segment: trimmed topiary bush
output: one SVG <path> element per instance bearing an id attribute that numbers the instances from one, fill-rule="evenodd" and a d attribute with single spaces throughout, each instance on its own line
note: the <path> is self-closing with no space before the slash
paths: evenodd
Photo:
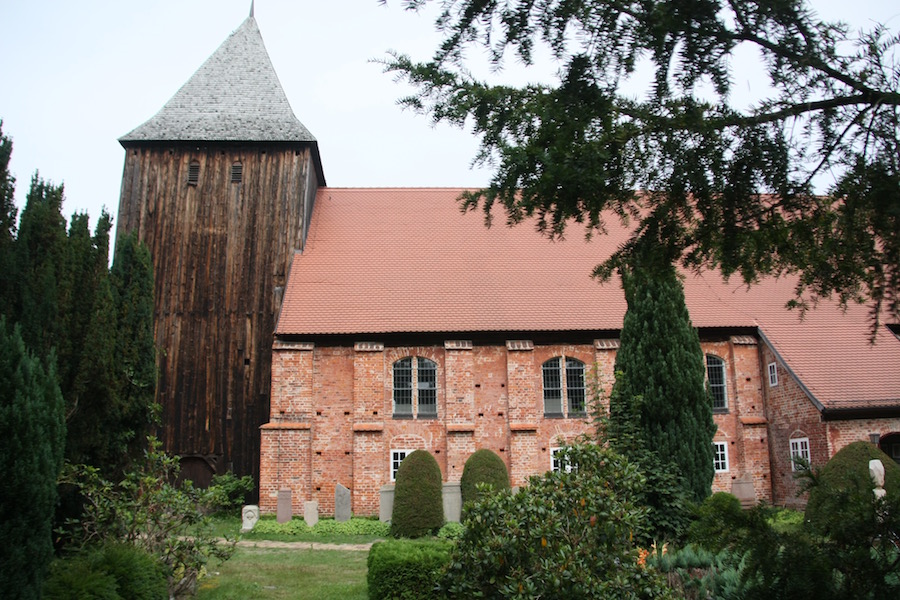
<path id="1" fill-rule="evenodd" d="M 460 483 L 461 497 L 463 505 L 478 500 L 480 496 L 477 486 L 478 482 L 491 485 L 493 491 L 510 490 L 510 484 L 506 465 L 498 455 L 489 449 L 480 449 L 471 455 L 466 461 Z"/>
<path id="2" fill-rule="evenodd" d="M 391 526 L 391 536 L 396 537 L 415 538 L 435 533 L 444 523 L 442 492 L 442 480 L 440 468 L 433 456 L 425 450 L 416 450 L 403 460 L 397 472 Z"/>
<path id="3" fill-rule="evenodd" d="M 407 540 L 391 540 L 377 543 L 372 546 L 367 559 L 368 570 L 367 579 L 369 600 L 391 599 L 410 600 L 443 598 L 435 589 L 444 567 L 449 563 L 452 543 L 441 541 Z"/>
<path id="4" fill-rule="evenodd" d="M 873 444 L 862 440 L 848 445 L 834 455 L 818 474 L 813 474 L 805 516 L 807 527 L 819 533 L 839 536 L 844 529 L 856 522 L 867 522 L 874 518 L 873 497 L 873 482 L 869 473 L 869 460 L 880 459 L 885 469 L 885 489 L 889 498 L 897 498 L 900 493 L 900 466 Z"/>

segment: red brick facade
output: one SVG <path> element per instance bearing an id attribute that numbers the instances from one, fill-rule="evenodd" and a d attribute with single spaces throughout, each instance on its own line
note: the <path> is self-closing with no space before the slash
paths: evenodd
<path id="1" fill-rule="evenodd" d="M 295 513 L 302 511 L 303 501 L 316 500 L 322 514 L 332 514 L 336 483 L 352 489 L 354 514 L 378 515 L 380 486 L 390 483 L 392 450 L 427 449 L 435 456 L 446 482 L 459 482 L 466 459 L 477 449 L 490 448 L 506 462 L 513 486 L 523 485 L 529 476 L 551 469 L 551 449 L 594 430 L 588 416 L 565 414 L 561 417 L 544 417 L 542 364 L 555 357 L 573 358 L 585 364 L 587 388 L 608 391 L 613 383 L 616 340 L 602 340 L 581 344 L 541 344 L 519 338 L 500 344 L 475 344 L 467 340 L 446 340 L 441 345 L 391 346 L 374 341 L 337 346 L 277 341 L 274 347 L 271 420 L 262 429 L 260 500 L 262 512 L 274 512 L 278 489 L 291 488 Z M 758 344 L 755 337 L 735 336 L 702 342 L 704 352 L 724 359 L 727 379 L 728 410 L 714 415 L 718 428 L 715 441 L 728 441 L 729 470 L 715 476 L 714 491 L 731 491 L 735 480 L 751 480 L 757 500 L 773 501 L 769 469 L 769 448 Z M 436 363 L 437 413 L 435 417 L 394 418 L 393 411 L 393 363 L 408 356 L 425 358 Z"/>

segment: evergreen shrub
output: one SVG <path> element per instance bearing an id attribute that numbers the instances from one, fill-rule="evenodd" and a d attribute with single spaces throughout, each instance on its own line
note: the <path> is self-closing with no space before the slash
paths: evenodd
<path id="1" fill-rule="evenodd" d="M 492 490 L 496 492 L 511 489 L 506 464 L 497 454 L 488 449 L 480 449 L 471 455 L 466 461 L 460 483 L 461 498 L 464 506 L 470 502 L 477 501 L 483 492 L 479 491 L 477 484 L 481 483 L 490 485 Z"/>
<path id="2" fill-rule="evenodd" d="M 369 600 L 390 599 L 411 600 L 444 598 L 435 589 L 444 567 L 449 563 L 452 543 L 443 541 L 407 540 L 390 540 L 373 544 L 367 559 L 368 571 L 367 577 Z"/>
<path id="3" fill-rule="evenodd" d="M 805 514 L 806 524 L 811 530 L 832 535 L 839 535 L 849 524 L 859 521 L 868 521 L 874 518 L 873 502 L 853 502 L 854 495 L 869 499 L 873 498 L 873 482 L 869 473 L 869 460 L 880 459 L 885 469 L 885 488 L 889 498 L 897 498 L 900 494 L 900 466 L 874 445 L 865 441 L 859 441 L 850 444 L 835 454 L 816 476 L 819 483 L 811 487 Z"/>
<path id="4" fill-rule="evenodd" d="M 146 552 L 130 544 L 110 543 L 94 550 L 56 561 L 51 568 L 51 574 L 45 584 L 43 598 L 47 600 L 81 599 L 86 598 L 102 600 L 166 600 L 168 596 L 166 577 L 159 562 Z"/>
<path id="5" fill-rule="evenodd" d="M 416 450 L 407 456 L 402 462 L 397 472 L 390 534 L 394 537 L 415 538 L 433 534 L 444 525 L 442 490 L 442 480 L 440 468 L 433 456 L 425 450 Z"/>

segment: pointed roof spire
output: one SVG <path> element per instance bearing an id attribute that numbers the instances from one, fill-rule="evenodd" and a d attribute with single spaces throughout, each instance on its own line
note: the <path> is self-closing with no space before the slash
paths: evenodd
<path id="1" fill-rule="evenodd" d="M 255 0 L 251 0 L 250 15 L 249 15 L 252 19 L 254 16 L 254 8 Z"/>
<path id="2" fill-rule="evenodd" d="M 154 141 L 315 142 L 315 138 L 294 115 L 264 45 L 262 37 L 253 15 L 254 3 L 251 1 L 251 15 L 220 46 L 154 117 L 119 139 L 120 143 Z"/>

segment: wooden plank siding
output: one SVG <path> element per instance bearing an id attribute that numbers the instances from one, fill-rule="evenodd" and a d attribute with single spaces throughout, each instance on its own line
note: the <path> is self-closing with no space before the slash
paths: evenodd
<path id="1" fill-rule="evenodd" d="M 301 247 L 317 184 L 309 146 L 209 145 L 205 147 L 148 145 L 127 148 L 116 234 L 135 231 L 152 252 L 155 275 L 155 323 L 159 371 L 157 398 L 163 408 L 160 436 L 168 452 L 205 461 L 211 473 L 233 470 L 238 475 L 252 474 L 258 481 L 259 427 L 268 421 L 273 332 L 293 251 Z M 188 183 L 189 164 L 199 161 L 199 178 L 196 185 Z M 242 164 L 242 182 L 231 182 L 231 167 L 236 161 Z M 204 473 L 190 473 L 197 481 Z"/>

